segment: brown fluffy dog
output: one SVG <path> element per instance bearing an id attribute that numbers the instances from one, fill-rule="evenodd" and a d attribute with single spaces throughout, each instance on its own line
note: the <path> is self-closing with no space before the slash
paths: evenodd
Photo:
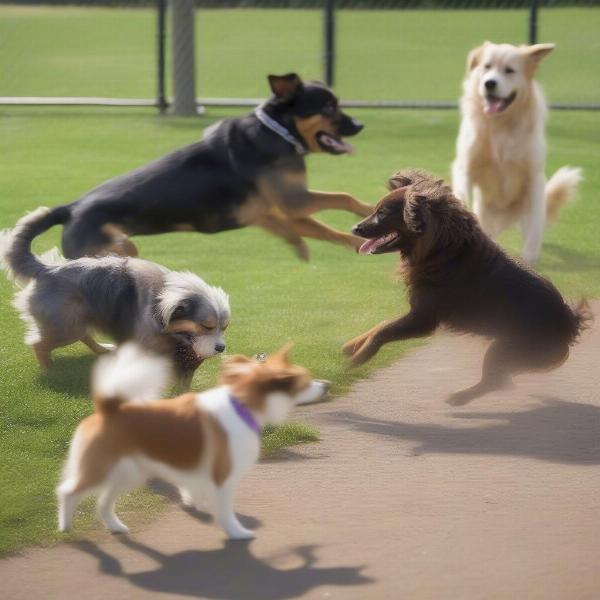
<path id="1" fill-rule="evenodd" d="M 587 316 L 584 304 L 575 310 L 567 304 L 552 283 L 511 258 L 482 231 L 475 217 L 454 197 L 450 187 L 424 171 L 408 170 L 398 172 L 389 179 L 390 191 L 377 205 L 373 214 L 354 227 L 354 234 L 368 239 L 359 250 L 363 255 L 400 251 L 403 276 L 408 287 L 410 310 L 404 317 L 384 322 L 344 345 L 343 352 L 356 364 L 362 364 L 373 356 L 383 344 L 398 340 L 429 335 L 442 324 L 456 331 L 482 335 L 493 339 L 484 359 L 482 378 L 477 385 L 452 395 L 449 401 L 456 405 L 463 404 L 482 394 L 509 384 L 512 375 L 523 371 L 552 369 L 561 365 L 568 357 L 570 345 L 575 342 Z"/>

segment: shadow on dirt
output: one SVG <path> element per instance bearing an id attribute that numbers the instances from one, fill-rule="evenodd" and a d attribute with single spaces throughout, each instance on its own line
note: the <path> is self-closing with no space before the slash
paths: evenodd
<path id="1" fill-rule="evenodd" d="M 250 550 L 251 541 L 226 542 L 223 548 L 203 551 L 190 550 L 168 555 L 128 537 L 124 537 L 119 541 L 130 550 L 141 553 L 155 561 L 158 565 L 156 569 L 131 573 L 124 572 L 120 562 L 91 541 L 74 542 L 73 546 L 97 559 L 99 569 L 102 574 L 124 579 L 133 585 L 149 592 L 161 592 L 171 597 L 178 595 L 200 598 L 240 600 L 282 600 L 299 596 L 314 588 L 325 585 L 339 585 L 348 586 L 368 584 L 373 580 L 361 574 L 362 567 L 317 568 L 314 546 L 303 546 L 292 548 L 288 551 L 302 561 L 301 565 L 294 568 L 278 569 L 255 557 Z"/>
<path id="2" fill-rule="evenodd" d="M 374 419 L 353 412 L 339 413 L 332 417 L 351 426 L 357 430 L 393 440 L 407 440 L 415 442 L 414 455 L 447 453 L 452 454 L 495 455 L 517 456 L 558 463 L 584 465 L 600 465 L 600 408 L 588 404 L 568 402 L 555 397 L 545 396 L 533 396 L 542 403 L 528 410 L 513 412 L 456 412 L 452 416 L 463 421 L 490 421 L 484 425 L 466 426 L 462 425 L 454 427 L 436 424 L 424 424 Z"/>

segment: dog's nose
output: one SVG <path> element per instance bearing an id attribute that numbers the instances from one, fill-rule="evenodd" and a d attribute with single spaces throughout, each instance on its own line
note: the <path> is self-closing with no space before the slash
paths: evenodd
<path id="1" fill-rule="evenodd" d="M 485 81 L 485 88 L 490 91 L 494 89 L 495 88 L 497 84 L 496 80 L 492 79 L 488 79 L 490 80 Z"/>
<path id="2" fill-rule="evenodd" d="M 357 224 L 352 228 L 352 232 L 354 235 L 361 236 L 362 234 L 362 227 L 360 222 L 359 224 Z"/>
<path id="3" fill-rule="evenodd" d="M 220 343 L 215 345 L 215 351 L 219 353 L 221 353 L 225 350 L 226 346 L 223 344 Z"/>

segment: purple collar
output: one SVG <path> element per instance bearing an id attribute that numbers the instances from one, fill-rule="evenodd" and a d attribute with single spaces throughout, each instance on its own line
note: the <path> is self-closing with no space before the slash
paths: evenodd
<path id="1" fill-rule="evenodd" d="M 260 436 L 262 430 L 255 418 L 245 404 L 244 405 L 241 401 L 231 394 L 229 394 L 230 402 L 239 417 L 245 422 L 247 426 L 259 436 Z"/>

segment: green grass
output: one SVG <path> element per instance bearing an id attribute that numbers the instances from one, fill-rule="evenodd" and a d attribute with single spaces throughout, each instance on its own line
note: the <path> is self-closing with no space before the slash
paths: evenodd
<path id="1" fill-rule="evenodd" d="M 0 95 L 16 95 L 148 97 L 155 95 L 155 13 L 147 9 L 107 9 L 0 6 Z M 526 42 L 527 18 L 526 10 L 432 11 L 426 10 L 360 11 L 344 10 L 338 12 L 337 90 L 345 98 L 427 100 L 453 100 L 458 97 L 468 50 L 486 39 L 520 44 Z M 198 10 L 196 19 L 197 39 L 197 87 L 199 96 L 265 96 L 265 74 L 297 71 L 308 78 L 322 78 L 322 25 L 320 10 Z M 539 20 L 539 40 L 557 42 L 557 50 L 543 65 L 540 75 L 551 101 L 600 102 L 600 69 L 597 58 L 600 52 L 600 8 L 541 9 Z"/>
<path id="2" fill-rule="evenodd" d="M 317 377 L 333 380 L 335 395 L 345 390 L 357 379 L 398 357 L 410 344 L 389 345 L 368 366 L 350 371 L 338 352 L 341 343 L 382 319 L 401 312 L 407 307 L 402 289 L 394 280 L 394 256 L 358 257 L 339 247 L 311 241 L 312 261 L 301 264 L 281 241 L 256 229 L 249 229 L 209 236 L 182 233 L 136 239 L 143 256 L 174 269 L 190 269 L 230 292 L 233 317 L 227 340 L 230 350 L 249 354 L 272 350 L 292 338 L 296 343 L 292 358 L 311 368 Z M 10 304 L 14 288 L 2 277 L 0 281 L 0 452 L 3 458 L 0 478 L 3 500 L 0 506 L 0 551 L 7 551 L 32 543 L 47 543 L 56 539 L 53 490 L 69 439 L 77 422 L 92 409 L 88 395 L 88 376 L 92 358 L 84 347 L 74 346 L 56 352 L 56 365 L 43 375 L 22 340 L 23 328 Z M 69 201 L 105 179 L 139 165 L 164 152 L 198 138 L 202 127 L 234 112 L 211 111 L 206 117 L 180 120 L 157 117 L 150 111 L 119 111 L 13 109 L 0 111 L 0 155 L 4 164 L 0 174 L 0 227 L 10 226 L 28 209 Z M 358 154 L 344 157 L 315 156 L 309 158 L 310 185 L 316 189 L 344 189 L 371 203 L 383 193 L 386 176 L 401 166 L 421 166 L 447 176 L 459 117 L 453 112 L 363 110 L 358 116 L 368 125 L 356 142 Z M 586 177 L 579 202 L 565 210 L 557 224 L 548 231 L 540 267 L 569 297 L 600 296 L 600 243 L 597 232 L 600 215 L 600 174 L 596 163 L 600 147 L 600 124 L 595 113 L 554 113 L 549 124 L 549 173 L 565 163 L 584 167 Z M 313 437 L 316 433 L 290 428 L 269 435 L 265 442 L 266 453 L 290 442 Z M 201 390 L 214 384 L 218 361 L 208 361 L 197 374 L 193 385 Z M 357 218 L 341 213 L 327 212 L 322 219 L 347 231 Z M 45 250 L 58 242 L 59 228 L 36 241 L 36 250 Z M 503 240 L 516 252 L 519 247 L 518 235 L 511 233 Z M 144 496 L 147 507 L 158 503 Z"/>
<path id="3" fill-rule="evenodd" d="M 262 444 L 262 452 L 264 457 L 270 457 L 274 455 L 283 448 L 303 443 L 318 441 L 319 437 L 318 430 L 305 424 L 296 422 L 290 422 L 277 427 L 267 427 L 263 435 Z"/>
<path id="4" fill-rule="evenodd" d="M 296 343 L 292 358 L 312 369 L 316 376 L 334 381 L 333 394 L 340 394 L 359 378 L 398 357 L 411 343 L 387 346 L 368 366 L 351 371 L 340 357 L 339 346 L 347 339 L 406 308 L 403 290 L 394 280 L 395 257 L 358 257 L 341 248 L 311 241 L 312 262 L 301 264 L 281 241 L 252 228 L 212 236 L 182 233 L 136 239 L 143 256 L 174 269 L 191 269 L 230 293 L 234 319 L 226 337 L 230 351 L 250 354 L 272 350 L 292 338 Z M 22 340 L 23 326 L 11 306 L 13 286 L 0 276 L 0 490 L 0 552 L 56 540 L 54 487 L 73 428 L 91 410 L 87 380 L 93 359 L 85 348 L 77 346 L 57 351 L 55 367 L 43 375 Z M 218 119 L 241 112 L 212 110 L 198 119 L 158 118 L 151 110 L 32 109 L 0 109 L 0 227 L 11 226 L 27 209 L 70 201 L 98 183 L 200 137 L 202 128 Z M 145 11 L 9 8 L 0 5 L 0 94 L 85 94 L 145 96 L 152 94 L 152 14 Z M 517 39 L 524 25 L 521 12 L 510 26 L 510 12 L 495 14 L 485 28 L 478 27 L 491 13 L 467 13 L 476 36 L 449 29 L 454 13 L 347 13 L 340 14 L 340 48 L 349 56 L 340 61 L 339 90 L 355 97 L 452 98 L 456 96 L 467 48 L 483 37 Z M 317 13 L 263 11 L 219 11 L 199 13 L 199 33 L 214 46 L 199 62 L 200 93 L 207 95 L 264 95 L 264 73 L 296 69 L 310 77 L 319 75 L 319 22 Z M 385 191 L 385 178 L 400 166 L 420 166 L 447 177 L 459 119 L 455 112 L 364 110 L 357 114 L 368 126 L 356 141 L 357 155 L 341 157 L 309 157 L 309 182 L 314 189 L 344 190 L 372 203 Z M 600 123 L 595 113 L 554 113 L 550 119 L 548 174 L 565 163 L 584 167 L 586 177 L 579 202 L 568 208 L 547 235 L 540 267 L 570 297 L 600 296 L 600 243 L 596 227 L 600 220 L 600 174 L 596 160 L 600 152 Z M 597 29 L 597 11 L 544 11 L 542 30 L 555 18 L 557 35 L 561 18 L 578 24 L 581 57 L 562 64 L 559 51 L 548 62 L 544 75 L 559 68 L 552 93 L 566 99 L 575 77 L 585 82 L 575 99 L 592 99 L 598 63 L 587 56 L 598 40 L 585 40 L 589 30 Z M 267 433 L 264 442 L 265 455 L 291 443 L 315 438 L 318 433 L 297 424 Z M 145 493 L 126 498 L 124 511 L 140 507 L 150 515 L 162 501 Z M 193 386 L 201 390 L 214 385 L 218 361 L 208 361 L 197 374 Z M 348 214 L 327 212 L 322 219 L 346 231 L 358 219 Z M 58 227 L 36 241 L 36 250 L 45 250 L 59 241 Z M 519 237 L 511 232 L 503 241 L 513 250 L 519 250 Z M 82 527 L 93 527 L 89 504 L 80 522 Z M 422 43 L 425 24 L 435 47 Z M 276 44 L 267 45 L 264 27 Z M 391 22 L 402 15 L 396 31 Z M 433 76 L 422 77 L 425 66 Z M 422 59 L 423 70 L 413 66 Z"/>

